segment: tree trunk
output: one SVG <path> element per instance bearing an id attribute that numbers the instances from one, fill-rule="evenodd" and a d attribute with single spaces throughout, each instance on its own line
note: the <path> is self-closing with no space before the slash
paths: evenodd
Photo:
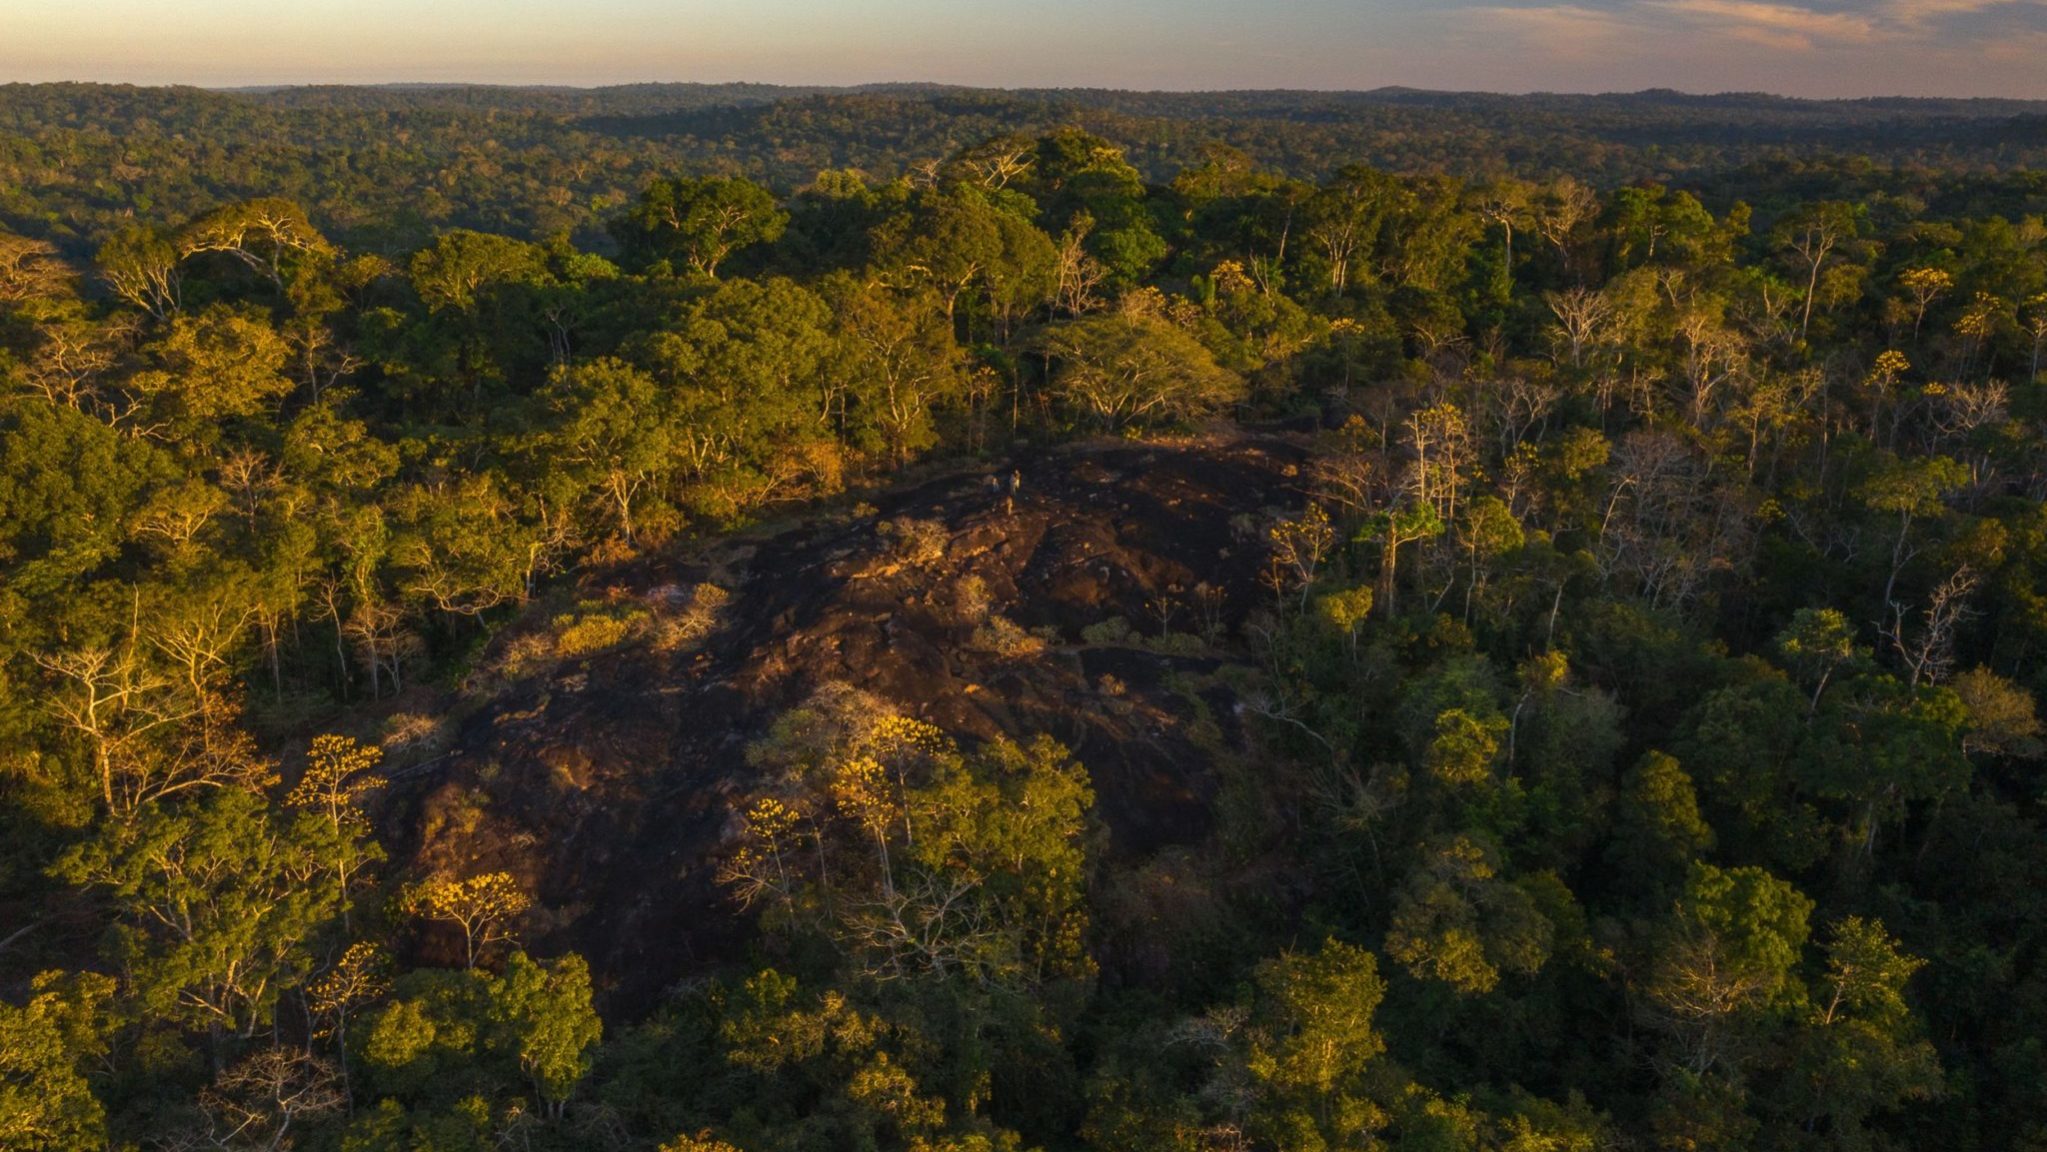
<path id="1" fill-rule="evenodd" d="M 1383 554 L 1382 566 L 1379 577 L 1379 602 L 1385 607 L 1384 618 L 1393 619 L 1396 595 L 1397 557 L 1398 542 L 1396 537 L 1389 535 Z"/>

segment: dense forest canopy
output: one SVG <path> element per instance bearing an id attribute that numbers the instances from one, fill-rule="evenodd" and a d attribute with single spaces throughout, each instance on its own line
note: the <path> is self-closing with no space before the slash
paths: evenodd
<path id="1" fill-rule="evenodd" d="M 1811 104 L 1760 97 L 773 90 L 769 88 L 156 90 L 20 85 L 0 91 L 0 1150 L 110 1148 L 817 1150 L 1828 1149 L 2047 1147 L 2047 842 L 2036 696 L 2047 687 L 2046 107 L 1985 101 Z M 555 754 L 534 783 L 516 765 L 568 699 L 615 749 L 645 722 L 601 697 L 715 674 L 731 708 L 609 759 Z M 829 644 L 855 679 L 806 682 L 731 655 L 783 651 L 803 580 L 882 608 Z M 615 937 L 688 896 L 660 881 L 691 851 L 714 896 L 656 948 Z M 674 823 L 647 861 L 598 799 L 626 786 Z M 1176 751 L 1140 778 L 1112 774 L 1095 719 Z M 934 722 L 940 688 L 989 701 L 976 731 Z M 1010 579 L 1056 545 L 1082 556 L 1053 579 Z M 1148 560 L 1135 551 L 1146 516 L 1186 527 Z M 573 847 L 516 832 L 523 819 L 577 821 Z M 1105 524 L 1076 545 L 1046 519 Z M 1057 708 L 1011 706 L 1056 681 Z"/>
<path id="2" fill-rule="evenodd" d="M 1858 168 L 1862 189 L 1905 187 L 1938 198 L 2040 196 L 2035 170 L 2047 154 L 2047 103 L 1995 100 L 1802 101 L 1756 95 L 1501 96 L 1389 90 L 1361 93 L 1142 93 L 1086 90 L 1002 91 L 916 86 L 826 89 L 664 84 L 592 89 L 451 87 L 316 87 L 229 91 L 76 85 L 0 85 L 0 225 L 83 254 L 129 217 L 170 225 L 225 202 L 279 194 L 297 200 L 325 232 L 362 251 L 409 252 L 449 227 L 479 228 L 541 241 L 559 233 L 601 247 L 604 221 L 653 177 L 678 172 L 744 176 L 784 193 L 808 185 L 821 170 L 856 168 L 875 181 L 891 180 L 1000 133 L 1079 126 L 1117 145 L 1144 179 L 1162 184 L 1221 145 L 1285 176 L 1319 181 L 1346 163 L 1464 178 L 1573 176 L 1602 188 L 1638 180 L 1707 185 L 1723 200 L 1806 199 L 1802 174 L 1817 164 L 1822 182 L 1838 182 L 1842 165 Z M 1746 170 L 1738 187 L 1711 184 L 1732 170 Z"/>

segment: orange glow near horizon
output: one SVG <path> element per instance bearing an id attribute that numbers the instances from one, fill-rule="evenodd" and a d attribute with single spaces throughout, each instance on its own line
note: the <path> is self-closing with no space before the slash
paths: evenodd
<path id="1" fill-rule="evenodd" d="M 999 87 L 1081 86 L 1198 89 L 1274 87 L 1352 89 L 1397 85 L 1443 89 L 1594 91 L 1673 87 L 1694 91 L 1756 90 L 1808 96 L 1935 95 L 2047 98 L 2047 3 L 2042 0 L 1881 0 L 1877 3 L 1781 3 L 1762 0 L 1584 0 L 1562 3 L 1306 0 L 1257 7 L 1214 0 L 1016 3 L 1012 0 L 896 0 L 859 4 L 795 0 L 586 1 L 579 4 L 462 0 L 433 5 L 317 0 L 286 6 L 250 0 L 156 4 L 111 0 L 84 6 L 52 0 L 10 0 L 0 11 L 0 81 L 80 80 L 215 86 L 320 83 L 442 82 L 596 84 L 678 80 L 829 84 L 916 80 Z"/>

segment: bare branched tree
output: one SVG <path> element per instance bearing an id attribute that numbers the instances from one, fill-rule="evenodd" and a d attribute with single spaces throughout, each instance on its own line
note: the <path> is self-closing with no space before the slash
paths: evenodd
<path id="1" fill-rule="evenodd" d="M 1960 626 L 1974 614 L 1968 599 L 1981 584 L 1981 576 L 1965 563 L 1933 589 L 1916 628 L 1908 628 L 1906 606 L 1894 601 L 1890 606 L 1892 617 L 1884 634 L 1909 671 L 1911 686 L 1939 683 L 1953 667 L 1955 643 Z"/>

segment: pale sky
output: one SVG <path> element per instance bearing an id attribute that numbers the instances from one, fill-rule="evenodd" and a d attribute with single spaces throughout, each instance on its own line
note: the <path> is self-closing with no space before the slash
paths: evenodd
<path id="1" fill-rule="evenodd" d="M 0 81 L 78 80 L 229 85 L 427 81 L 590 85 L 646 81 L 752 81 L 799 84 L 923 81 L 999 87 L 1084 86 L 1183 89 L 1258 88 L 1367 89 L 1386 85 L 1499 91 L 1756 90 L 1803 96 L 1917 95 L 2047 97 L 2047 0 L 1364 0 L 523 0 L 0 0 Z"/>

